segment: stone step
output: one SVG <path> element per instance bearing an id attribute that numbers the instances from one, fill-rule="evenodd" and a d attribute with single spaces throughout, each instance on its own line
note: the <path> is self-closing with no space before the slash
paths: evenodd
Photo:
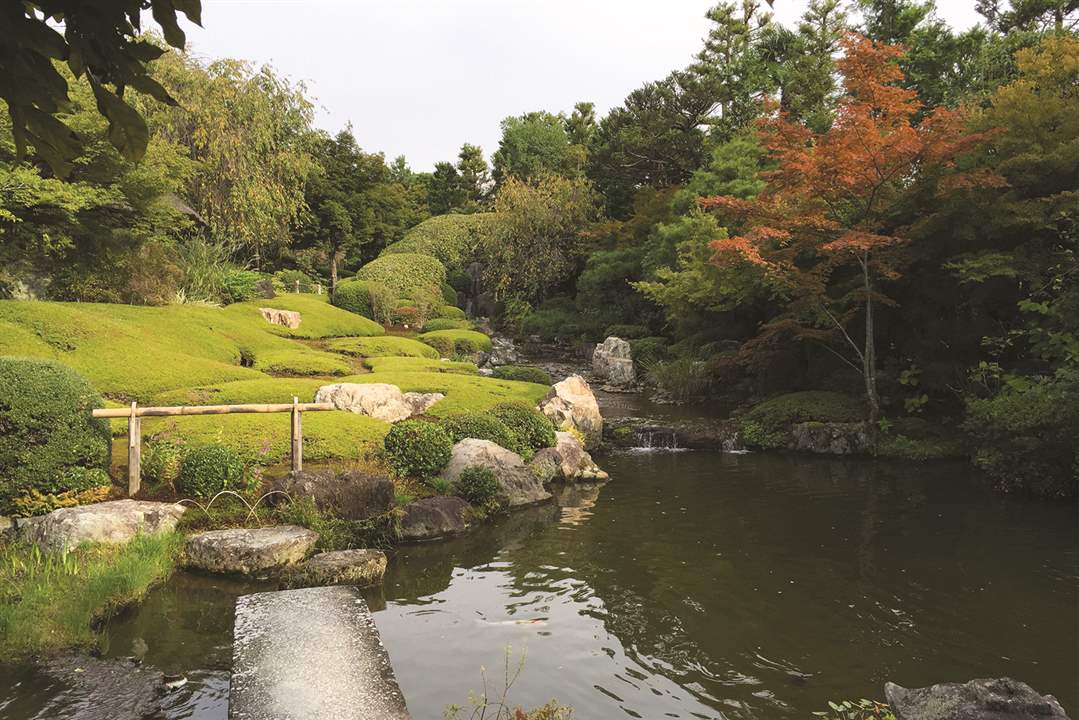
<path id="1" fill-rule="evenodd" d="M 364 598 L 354 586 L 333 586 L 259 593 L 239 597 L 236 605 L 232 677 L 229 706 L 229 720 L 410 720 L 387 654 Z"/>

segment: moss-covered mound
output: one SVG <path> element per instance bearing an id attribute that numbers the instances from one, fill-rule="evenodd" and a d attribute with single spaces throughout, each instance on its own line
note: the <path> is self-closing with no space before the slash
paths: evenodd
<path id="1" fill-rule="evenodd" d="M 446 281 L 446 268 L 438 259 L 430 255 L 414 253 L 396 253 L 382 256 L 362 267 L 356 274 L 355 279 L 379 284 L 389 289 L 399 298 L 415 297 L 419 292 L 431 294 L 441 299 L 441 285 Z"/>
<path id="2" fill-rule="evenodd" d="M 411 253 L 434 256 L 449 270 L 462 271 L 474 258 L 493 217 L 493 213 L 459 214 L 450 213 L 433 217 L 412 228 L 401 240 L 386 247 L 382 252 L 383 256 L 392 254 Z"/>
<path id="3" fill-rule="evenodd" d="M 446 329 L 423 333 L 418 337 L 421 341 L 435 348 L 443 356 L 449 356 L 455 354 L 470 354 L 481 351 L 488 352 L 493 348 L 490 338 L 486 335 L 477 331 L 465 329 Z"/>
<path id="4" fill-rule="evenodd" d="M 326 347 L 332 351 L 365 358 L 398 357 L 405 357 L 437 359 L 439 356 L 437 351 L 429 345 L 410 338 L 386 335 L 381 337 L 359 338 L 339 338 L 328 341 Z"/>
<path id="5" fill-rule="evenodd" d="M 793 425 L 804 422 L 832 422 L 843 423 L 858 422 L 865 419 L 865 407 L 861 400 L 846 394 L 828 391 L 803 391 L 773 397 L 750 408 L 740 419 L 742 438 L 750 447 L 779 448 L 787 446 L 790 440 L 790 430 Z"/>

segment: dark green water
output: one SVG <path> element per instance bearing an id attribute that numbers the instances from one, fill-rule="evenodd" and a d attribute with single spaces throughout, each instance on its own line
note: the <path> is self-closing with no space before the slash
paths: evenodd
<path id="1" fill-rule="evenodd" d="M 966 466 L 851 462 L 806 457 L 693 453 L 626 453 L 602 459 L 613 480 L 602 488 L 577 488 L 561 500 L 572 508 L 534 508 L 452 542 L 403 548 L 393 557 L 384 587 L 368 597 L 411 710 L 416 720 L 440 719 L 444 707 L 481 688 L 481 665 L 499 687 L 506 648 L 525 653 L 524 669 L 510 695 L 516 703 L 533 706 L 554 698 L 575 707 L 579 718 L 808 718 L 831 698 L 880 697 L 885 679 L 912 686 L 1009 674 L 1058 697 L 1072 716 L 1079 712 L 1079 518 L 1078 508 L 1000 499 L 976 486 Z M 222 718 L 226 716 L 233 598 L 257 587 L 181 574 L 154 593 L 139 611 L 109 628 L 110 654 L 125 655 L 145 643 L 146 661 L 189 676 L 190 684 L 169 698 L 168 717 Z M 0 718 L 31 717 L 33 678 L 17 687 L 0 678 Z"/>

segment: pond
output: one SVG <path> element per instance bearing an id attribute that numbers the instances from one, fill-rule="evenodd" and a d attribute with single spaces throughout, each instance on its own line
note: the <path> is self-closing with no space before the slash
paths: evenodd
<path id="1" fill-rule="evenodd" d="M 481 667 L 487 667 L 490 686 L 500 689 L 508 647 L 514 669 L 524 653 L 523 669 L 511 692 L 513 702 L 533 706 L 554 699 L 573 705 L 579 718 L 807 718 L 831 698 L 880 697 L 886 679 L 910 686 L 1008 674 L 1055 695 L 1072 715 L 1079 711 L 1079 533 L 1075 508 L 1001 499 L 979 488 L 966 465 L 885 463 L 796 456 L 689 452 L 624 453 L 602 458 L 613 479 L 602 487 L 572 487 L 559 498 L 564 506 L 529 509 L 454 541 L 399 549 L 382 587 L 368 597 L 414 718 L 439 719 L 445 706 L 481 688 Z M 168 718 L 226 718 L 233 599 L 259 586 L 181 573 L 150 596 L 141 609 L 108 628 L 108 655 L 140 654 L 169 673 L 184 673 L 191 682 L 168 698 Z M 16 688 L 0 679 L 0 718 L 33 717 L 27 692 L 44 689 L 31 677 Z"/>

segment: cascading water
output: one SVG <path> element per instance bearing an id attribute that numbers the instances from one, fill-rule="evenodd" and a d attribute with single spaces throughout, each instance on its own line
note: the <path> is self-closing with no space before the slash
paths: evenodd
<path id="1" fill-rule="evenodd" d="M 679 450 L 677 433 L 672 428 L 654 427 L 643 427 L 635 429 L 633 437 L 633 449 L 645 451 L 658 450 Z"/>

